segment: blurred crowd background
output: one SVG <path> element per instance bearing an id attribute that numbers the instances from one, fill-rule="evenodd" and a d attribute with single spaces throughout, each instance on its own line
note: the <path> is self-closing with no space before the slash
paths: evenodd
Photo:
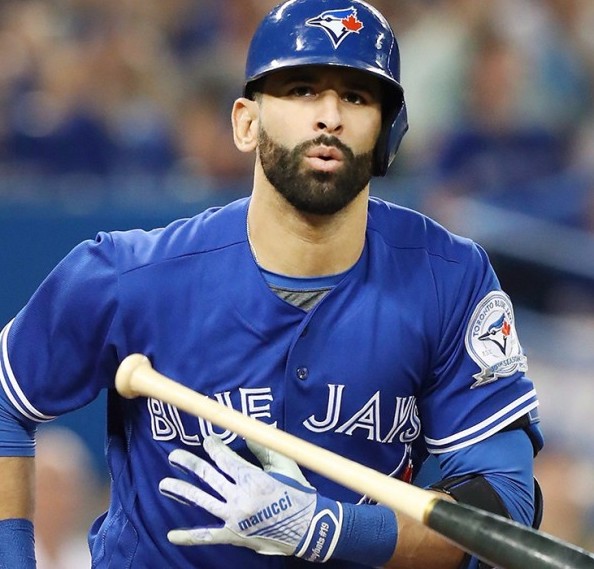
<path id="1" fill-rule="evenodd" d="M 488 250 L 506 291 L 514 298 L 520 338 L 529 357 L 530 373 L 538 387 L 547 446 L 537 460 L 537 470 L 547 498 L 543 529 L 579 545 L 594 550 L 594 427 L 590 419 L 594 390 L 594 191 L 594 2 L 583 0 L 371 0 L 391 21 L 400 41 L 403 82 L 411 126 L 388 177 L 373 181 L 372 193 L 429 214 L 454 231 L 474 238 Z M 0 262 L 4 271 L 0 286 L 0 317 L 5 321 L 12 317 L 55 263 L 79 241 L 98 231 L 156 224 L 250 193 L 253 156 L 240 154 L 233 145 L 229 120 L 232 101 L 241 94 L 246 49 L 258 22 L 277 0 L 0 0 Z M 67 464 L 63 448 L 79 449 L 66 454 L 82 475 L 86 491 L 60 511 L 79 508 L 63 531 L 68 535 L 84 533 L 107 483 L 101 457 L 103 409 L 92 407 L 64 421 L 66 432 L 39 445 L 59 452 L 48 462 L 56 478 Z M 42 568 L 70 569 L 56 544 L 59 525 L 44 515 L 41 499 L 38 532 L 52 527 Z"/>

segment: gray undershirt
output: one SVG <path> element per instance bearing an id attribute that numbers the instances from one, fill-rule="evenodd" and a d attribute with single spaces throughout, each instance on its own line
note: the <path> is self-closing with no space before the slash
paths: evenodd
<path id="1" fill-rule="evenodd" d="M 317 303 L 321 301 L 332 289 L 332 287 L 328 287 L 324 288 L 307 290 L 298 290 L 281 287 L 269 283 L 270 289 L 282 299 L 291 304 L 303 310 L 308 311 L 315 307 Z"/>

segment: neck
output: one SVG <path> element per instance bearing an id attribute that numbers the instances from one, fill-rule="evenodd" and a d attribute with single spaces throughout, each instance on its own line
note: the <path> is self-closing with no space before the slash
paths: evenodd
<path id="1" fill-rule="evenodd" d="M 255 185 L 248 213 L 248 235 L 254 256 L 260 266 L 270 271 L 289 276 L 307 277 L 334 274 L 346 271 L 358 261 L 364 247 L 367 212 L 368 188 L 360 193 L 355 200 L 343 210 L 333 215 L 321 216 L 304 214 L 296 210 L 274 189 L 264 189 Z"/>

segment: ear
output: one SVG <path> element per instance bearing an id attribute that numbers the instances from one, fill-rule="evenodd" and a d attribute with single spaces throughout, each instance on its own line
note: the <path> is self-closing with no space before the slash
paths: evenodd
<path id="1" fill-rule="evenodd" d="M 249 152 L 253 151 L 257 148 L 257 144 L 259 117 L 259 106 L 257 102 L 246 98 L 240 98 L 235 101 L 232 112 L 232 121 L 234 140 L 236 147 L 242 152 Z"/>

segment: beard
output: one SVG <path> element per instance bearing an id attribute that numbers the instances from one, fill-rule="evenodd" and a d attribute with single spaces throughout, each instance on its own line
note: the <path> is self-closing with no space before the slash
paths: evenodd
<path id="1" fill-rule="evenodd" d="M 259 156 L 265 176 L 280 194 L 297 210 L 302 213 L 327 216 L 339 212 L 353 201 L 367 185 L 372 178 L 373 158 L 373 151 L 356 156 L 351 149 L 334 136 L 322 135 L 313 140 L 302 143 L 291 149 L 278 144 L 271 139 L 263 128 L 260 128 L 258 143 Z M 331 146 L 340 150 L 343 155 L 343 165 L 337 172 L 323 172 L 308 169 L 304 163 L 304 157 L 309 149 L 320 145 Z"/>

